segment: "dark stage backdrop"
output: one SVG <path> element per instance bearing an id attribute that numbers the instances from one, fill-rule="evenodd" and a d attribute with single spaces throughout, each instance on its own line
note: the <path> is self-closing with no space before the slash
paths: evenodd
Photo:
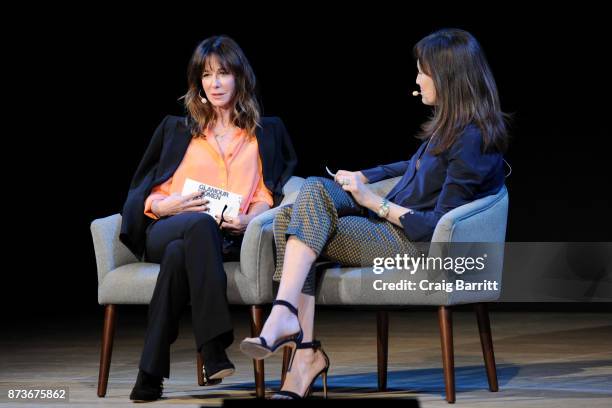
<path id="1" fill-rule="evenodd" d="M 608 140 L 610 136 L 608 95 L 610 87 L 609 34 L 599 10 L 501 10 L 482 15 L 483 9 L 439 10 L 409 10 L 373 8 L 311 11 L 277 8 L 274 13 L 240 9 L 238 5 L 211 5 L 203 9 L 149 15 L 119 11 L 81 11 L 66 19 L 24 23 L 35 36 L 23 36 L 16 55 L 31 90 L 19 106 L 13 134 L 25 145 L 18 152 L 27 152 L 25 174 L 36 191 L 15 234 L 21 268 L 5 271 L 11 276 L 4 288 L 3 303 L 16 305 L 17 315 L 71 309 L 99 311 L 96 299 L 96 269 L 89 227 L 91 221 L 120 211 L 131 177 L 157 124 L 168 114 L 183 114 L 179 98 L 186 90 L 186 65 L 197 42 L 213 34 L 228 34 L 242 46 L 257 75 L 265 115 L 281 116 L 290 133 L 299 156 L 298 176 L 324 175 L 324 166 L 354 170 L 409 158 L 419 143 L 413 136 L 430 113 L 411 93 L 416 87 L 412 45 L 435 29 L 452 26 L 470 30 L 483 45 L 498 83 L 503 109 L 513 115 L 511 148 L 506 157 L 514 169 L 507 181 L 510 194 L 508 241 L 611 241 Z"/>

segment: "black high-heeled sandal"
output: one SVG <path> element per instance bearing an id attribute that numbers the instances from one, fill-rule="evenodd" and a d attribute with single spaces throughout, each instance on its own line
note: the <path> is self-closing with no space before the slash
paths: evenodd
<path id="1" fill-rule="evenodd" d="M 322 348 L 320 341 L 314 340 L 311 342 L 303 342 L 298 345 L 296 349 L 314 349 L 316 354 L 316 351 L 321 351 L 326 362 L 325 367 L 316 374 L 313 378 L 310 384 L 305 393 L 301 396 L 295 392 L 289 391 L 280 390 L 274 393 L 274 395 L 279 395 L 289 397 L 289 399 L 302 399 L 306 398 L 312 394 L 313 390 L 314 384 L 319 375 L 322 375 L 323 383 L 324 398 L 327 399 L 327 376 L 330 365 L 330 361 L 328 357 Z"/>
<path id="2" fill-rule="evenodd" d="M 257 343 L 246 339 L 241 342 L 240 347 L 241 351 L 252 358 L 259 360 L 267 358 L 283 347 L 288 347 L 292 348 L 291 359 L 290 357 L 289 367 L 291 367 L 296 349 L 302 341 L 303 333 L 300 325 L 299 331 L 290 335 L 277 339 L 273 345 L 269 346 L 264 337 L 256 337 L 261 342 Z M 272 306 L 281 305 L 287 307 L 298 319 L 298 310 L 290 303 L 283 300 L 275 300 Z"/>

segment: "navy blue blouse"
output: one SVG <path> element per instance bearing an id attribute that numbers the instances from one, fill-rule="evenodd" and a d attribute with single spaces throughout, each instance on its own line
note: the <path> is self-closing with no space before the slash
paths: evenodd
<path id="1" fill-rule="evenodd" d="M 394 203 L 410 210 L 399 218 L 406 235 L 412 242 L 421 242 L 430 241 L 438 221 L 447 212 L 457 207 L 482 197 L 497 193 L 504 184 L 504 170 L 502 153 L 482 153 L 482 135 L 477 125 L 469 125 L 448 150 L 436 156 L 429 153 L 434 147 L 434 142 L 426 149 L 427 141 L 424 141 L 410 160 L 379 166 L 361 171 L 370 183 L 393 177 L 402 176 L 401 179 L 385 198 Z M 420 168 L 416 170 L 416 162 L 420 156 Z"/>

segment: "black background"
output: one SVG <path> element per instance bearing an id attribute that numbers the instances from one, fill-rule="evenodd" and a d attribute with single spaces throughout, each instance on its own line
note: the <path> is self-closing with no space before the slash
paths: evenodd
<path id="1" fill-rule="evenodd" d="M 133 173 L 157 124 L 168 114 L 183 114 L 179 98 L 186 90 L 186 67 L 196 43 L 213 34 L 228 34 L 242 46 L 257 75 L 265 115 L 281 116 L 290 132 L 299 157 L 298 176 L 323 175 L 325 164 L 334 169 L 358 169 L 409 158 L 419 143 L 413 136 L 430 111 L 410 94 L 416 87 L 412 46 L 422 37 L 442 27 L 458 27 L 472 32 L 484 48 L 497 81 L 503 109 L 513 114 L 511 147 L 506 157 L 514 169 L 506 183 L 511 197 L 507 241 L 610 241 L 609 93 L 611 68 L 608 59 L 610 36 L 601 10 L 581 8 L 535 10 L 515 7 L 487 11 L 479 7 L 413 9 L 373 6 L 332 10 L 322 6 L 307 10 L 296 4 L 265 10 L 244 8 L 234 3 L 217 3 L 201 9 L 157 9 L 150 13 L 121 10 L 70 10 L 70 16 L 25 20 L 16 36 L 12 64 L 20 78 L 19 91 L 7 139 L 19 146 L 5 150 L 5 165 L 9 162 L 7 202 L 12 209 L 5 213 L 14 237 L 6 255 L 16 262 L 6 262 L 3 305 L 14 308 L 9 317 L 78 311 L 99 313 L 95 260 L 89 227 L 91 221 L 120 211 Z"/>

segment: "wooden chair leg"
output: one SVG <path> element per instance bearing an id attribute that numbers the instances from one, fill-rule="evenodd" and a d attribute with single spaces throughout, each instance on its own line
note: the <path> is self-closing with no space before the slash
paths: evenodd
<path id="1" fill-rule="evenodd" d="M 116 317 L 116 305 L 110 304 L 105 306 L 105 310 L 102 341 L 100 358 L 99 373 L 97 393 L 98 397 L 103 397 L 106 395 L 109 373 L 112 354 Z"/>
<path id="2" fill-rule="evenodd" d="M 443 306 L 439 306 L 438 315 L 441 338 L 441 344 L 443 365 L 445 382 L 446 398 L 447 402 L 451 403 L 455 403 L 455 385 L 454 362 L 453 340 L 452 327 L 452 313 L 450 307 Z"/>
<path id="3" fill-rule="evenodd" d="M 199 387 L 200 386 L 204 386 L 203 364 L 203 360 L 201 354 L 202 353 L 197 352 L 196 367 L 197 379 Z"/>
<path id="4" fill-rule="evenodd" d="M 256 398 L 264 398 L 265 394 L 264 360 L 253 360 L 254 368 L 254 372 L 256 388 Z M 263 327 L 263 307 L 260 305 L 251 305 L 251 336 L 255 337 L 259 336 Z"/>
<path id="5" fill-rule="evenodd" d="M 384 391 L 387 389 L 387 378 L 388 356 L 388 311 L 377 311 L 377 354 L 378 376 L 378 391 Z"/>
<path id="6" fill-rule="evenodd" d="M 493 344 L 488 311 L 488 306 L 484 303 L 476 303 L 475 307 L 482 349 L 487 375 L 490 392 L 497 392 L 499 388 L 498 385 L 495 360 L 494 353 Z"/>

